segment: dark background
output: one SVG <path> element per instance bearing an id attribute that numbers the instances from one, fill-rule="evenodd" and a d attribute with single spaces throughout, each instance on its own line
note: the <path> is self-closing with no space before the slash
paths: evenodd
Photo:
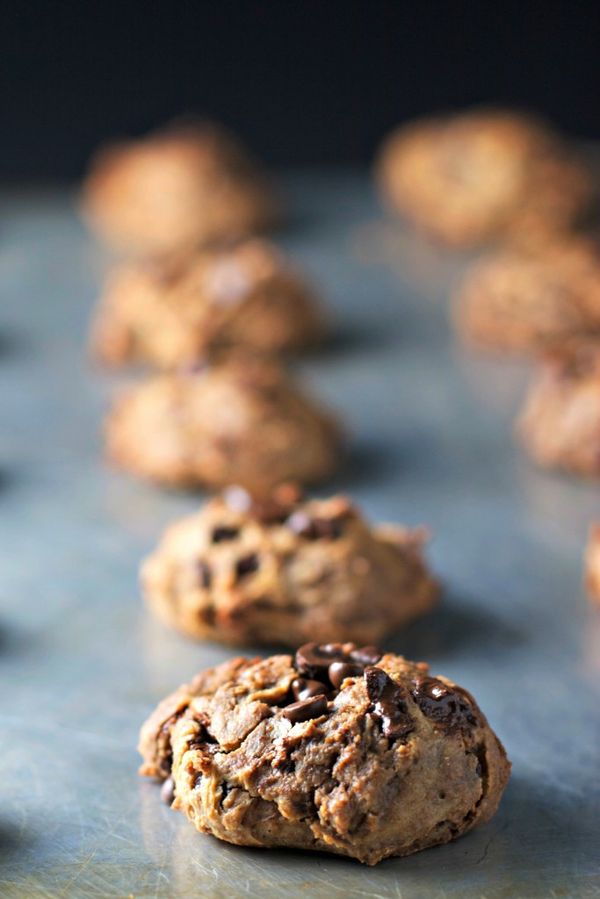
<path id="1" fill-rule="evenodd" d="M 0 0 L 0 179 L 77 177 L 94 145 L 109 136 L 141 132 L 181 112 L 196 112 L 220 119 L 238 131 L 265 160 L 274 164 L 367 163 L 382 135 L 396 123 L 417 114 L 483 101 L 511 103 L 542 111 L 565 129 L 585 137 L 600 137 L 600 2 L 567 2 L 451 2 L 372 0 L 273 0 L 170 2 L 87 2 Z"/>

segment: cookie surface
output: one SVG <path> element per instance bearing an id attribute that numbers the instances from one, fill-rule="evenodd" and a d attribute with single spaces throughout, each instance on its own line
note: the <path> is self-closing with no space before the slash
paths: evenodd
<path id="1" fill-rule="evenodd" d="M 517 427 L 522 443 L 535 461 L 544 467 L 557 468 L 581 475 L 596 476 L 600 475 L 600 344 L 592 341 L 576 341 L 548 354 L 531 384 Z"/>
<path id="2" fill-rule="evenodd" d="M 132 473 L 169 485 L 222 487 L 234 482 L 257 492 L 288 481 L 304 484 L 325 479 L 336 469 L 341 456 L 341 439 L 337 424 L 318 404 L 298 389 L 281 367 L 271 360 L 236 356 L 196 370 L 160 375 L 127 390 L 117 401 L 108 417 L 106 425 L 106 447 L 109 458 Z"/>
<path id="3" fill-rule="evenodd" d="M 482 348 L 526 352 L 548 348 L 572 338 L 600 333 L 600 254 L 598 244 L 591 240 L 573 238 L 551 243 L 538 254 L 506 250 L 474 264 L 467 273 L 457 295 L 456 320 L 458 331 L 466 341 Z"/>
<path id="4" fill-rule="evenodd" d="M 221 127 L 208 122 L 185 125 L 174 125 L 140 139 L 112 145 L 100 151 L 92 161 L 83 189 L 82 205 L 86 219 L 97 235 L 121 253 L 143 257 L 161 257 L 193 249 L 208 242 L 228 240 L 255 233 L 270 225 L 276 217 L 276 205 L 271 191 L 258 167 L 234 137 Z"/>
<path id="5" fill-rule="evenodd" d="M 467 246 L 497 238 L 536 242 L 546 234 L 562 230 L 573 222 L 590 202 L 593 190 L 590 176 L 551 129 L 531 118 L 511 111 L 476 109 L 460 115 L 451 115 L 414 122 L 399 129 L 388 138 L 382 149 L 377 168 L 377 174 L 383 196 L 389 204 L 431 235 L 451 245 Z"/>
<path id="6" fill-rule="evenodd" d="M 239 845 L 323 850 L 352 857 L 371 865 L 391 856 L 404 856 L 457 838 L 494 815 L 511 771 L 504 749 L 470 694 L 447 679 L 430 677 L 427 666 L 372 648 L 339 643 L 319 646 L 311 642 L 293 656 L 281 655 L 262 660 L 237 658 L 204 672 L 162 702 L 141 730 L 139 749 L 144 759 L 141 774 L 165 780 L 163 797 L 186 815 L 198 830 Z"/>
<path id="7" fill-rule="evenodd" d="M 325 641 L 336 639 L 375 642 L 433 606 L 437 596 L 437 584 L 427 570 L 422 556 L 423 533 L 389 525 L 371 529 L 346 497 L 304 501 L 292 487 L 282 487 L 266 498 L 254 499 L 242 488 L 231 488 L 205 505 L 200 512 L 169 527 L 157 549 L 142 565 L 142 585 L 150 608 L 165 622 L 191 636 L 235 644 L 299 645 L 315 632 Z"/>
<path id="8" fill-rule="evenodd" d="M 325 329 L 324 320 L 312 291 L 288 265 L 272 244 L 252 238 L 229 248 L 202 250 L 176 265 L 123 264 L 109 278 L 96 315 L 92 337 L 93 354 L 106 364 L 117 365 L 132 362 L 148 363 L 163 368 L 171 368 L 203 358 L 213 349 L 242 347 L 267 352 L 291 351 L 319 343 Z"/>

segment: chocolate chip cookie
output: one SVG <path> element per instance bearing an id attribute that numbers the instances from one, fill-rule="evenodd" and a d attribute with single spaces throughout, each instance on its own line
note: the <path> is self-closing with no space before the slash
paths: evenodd
<path id="1" fill-rule="evenodd" d="M 457 296 L 456 319 L 458 331 L 467 342 L 486 349 L 527 352 L 540 350 L 563 342 L 567 339 L 600 333 L 600 251 L 597 241 L 580 238 L 569 238 L 556 242 L 551 242 L 539 252 L 503 251 L 474 264 L 465 277 Z"/>
<path id="2" fill-rule="evenodd" d="M 570 226 L 589 206 L 594 191 L 591 176 L 553 129 L 534 119 L 511 111 L 475 109 L 465 113 L 417 121 L 399 129 L 385 141 L 378 163 L 377 173 L 383 196 L 390 206 L 434 237 L 454 246 L 468 246 L 495 239 L 509 239 L 529 244 Z"/>
<path id="3" fill-rule="evenodd" d="M 494 816 L 511 768 L 503 747 L 470 694 L 446 678 L 430 676 L 427 664 L 411 662 L 368 645 L 307 643 L 294 656 L 280 655 L 263 660 L 238 658 L 203 672 L 162 702 L 141 729 L 139 749 L 143 757 L 141 774 L 163 780 L 162 798 L 187 816 L 198 830 L 237 845 L 322 850 L 352 857 L 371 866 L 390 856 L 403 856 L 453 840 Z"/>
<path id="4" fill-rule="evenodd" d="M 234 246 L 201 250 L 175 265 L 126 264 L 117 269 L 108 280 L 94 324 L 92 343 L 94 355 L 111 366 L 140 361 L 167 369 L 195 361 L 220 348 L 248 348 L 263 352 L 280 352 L 296 350 L 318 343 L 324 332 L 324 319 L 312 291 L 299 275 L 289 267 L 273 245 L 259 239 L 250 239 Z"/>
<path id="5" fill-rule="evenodd" d="M 322 500 L 304 500 L 295 488 L 285 485 L 258 499 L 239 487 L 228 488 L 221 496 L 211 500 L 197 513 L 169 527 L 157 549 L 142 565 L 142 585 L 149 605 L 162 620 L 192 637 L 213 639 L 232 644 L 283 644 L 295 647 L 315 632 L 323 639 L 376 641 L 431 608 L 437 597 L 437 585 L 423 561 L 424 533 L 390 525 L 370 528 L 356 508 L 343 495 Z"/>
<path id="6" fill-rule="evenodd" d="M 235 483 L 259 492 L 287 481 L 294 481 L 302 484 L 324 480 L 337 468 L 341 454 L 340 430 L 330 415 L 298 388 L 275 361 L 251 357 L 229 356 L 213 364 L 193 367 L 186 371 L 160 375 L 127 390 L 117 401 L 106 423 L 107 455 L 119 465 L 135 474 L 167 485 L 220 487 Z"/>
<path id="7" fill-rule="evenodd" d="M 557 468 L 581 475 L 600 476 L 600 343 L 588 341 L 584 342 L 577 341 L 547 354 L 531 385 L 518 424 L 518 432 L 525 447 L 536 462 L 544 467 Z"/>
<path id="8" fill-rule="evenodd" d="M 144 257 L 162 257 L 189 250 L 206 243 L 234 239 L 257 232 L 270 225 L 276 217 L 276 204 L 270 187 L 256 164 L 233 136 L 220 126 L 206 122 L 191 122 L 184 124 L 176 124 L 142 138 L 108 146 L 95 156 L 83 188 L 83 211 L 90 225 L 100 238 L 123 254 Z"/>

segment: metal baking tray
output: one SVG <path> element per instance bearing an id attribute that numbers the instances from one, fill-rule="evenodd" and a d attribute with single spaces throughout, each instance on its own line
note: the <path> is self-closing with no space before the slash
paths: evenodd
<path id="1" fill-rule="evenodd" d="M 0 723 L 0 896 L 5 897 L 289 897 L 541 897 L 600 896 L 600 614 L 590 608 L 581 588 L 581 557 L 589 521 L 600 515 L 599 486 L 539 471 L 514 447 L 512 425 L 527 377 L 527 364 L 475 355 L 457 346 L 449 324 L 449 297 L 466 259 L 434 249 L 407 232 L 383 225 L 368 178 L 360 173 L 294 173 L 283 180 L 295 216 L 278 240 L 313 277 L 330 306 L 336 332 L 329 349 L 297 364 L 301 374 L 342 415 L 351 436 L 348 463 L 338 478 L 321 492 L 348 491 L 372 519 L 426 524 L 432 530 L 431 561 L 446 587 L 439 610 L 388 641 L 389 646 L 472 689 L 514 761 L 513 776 L 496 819 L 453 844 L 368 868 L 346 859 L 298 852 L 246 850 L 200 835 L 178 814 L 161 805 L 156 787 L 137 777 L 137 728 L 160 698 L 199 669 L 228 658 L 229 649 L 194 643 L 165 629 L 145 612 L 137 587 L 137 566 L 166 523 L 195 508 L 202 496 L 164 492 L 109 469 L 102 460 L 101 421 L 111 396 L 124 379 L 94 369 L 86 357 L 86 332 L 104 261 L 78 221 L 69 191 L 4 192 L 0 198 L 0 505 Z"/>

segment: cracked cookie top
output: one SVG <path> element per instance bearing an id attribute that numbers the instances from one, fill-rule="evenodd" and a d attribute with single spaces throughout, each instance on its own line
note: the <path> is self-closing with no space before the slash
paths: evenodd
<path id="1" fill-rule="evenodd" d="M 298 645 L 316 632 L 324 639 L 377 640 L 431 608 L 437 597 L 437 586 L 423 559 L 424 532 L 391 525 L 370 527 L 355 506 L 344 496 L 316 499 L 305 498 L 296 486 L 284 485 L 268 493 L 253 494 L 240 487 L 231 487 L 205 504 L 199 512 L 168 527 L 157 549 L 142 565 L 142 584 L 151 609 L 163 620 L 191 636 L 236 644 Z"/>
<path id="2" fill-rule="evenodd" d="M 595 190 L 590 174 L 563 140 L 547 125 L 530 116 L 503 109 L 473 109 L 462 114 L 443 116 L 410 123 L 394 132 L 384 144 L 378 164 L 378 176 L 385 199 L 429 233 L 451 245 L 466 246 L 498 238 L 526 245 L 537 245 L 556 232 L 564 232 L 590 204 Z"/>
<path id="3" fill-rule="evenodd" d="M 294 656 L 282 655 L 263 660 L 235 659 L 204 673 L 163 702 L 141 730 L 140 750 L 144 758 L 141 774 L 172 780 L 175 807 L 184 812 L 199 829 L 244 845 L 282 845 L 328 850 L 352 856 L 371 864 L 389 855 L 404 855 L 454 838 L 494 814 L 508 777 L 509 766 L 503 749 L 471 695 L 447 679 L 430 675 L 427 664 L 415 663 L 373 647 L 349 643 L 309 644 L 302 646 Z"/>
<path id="4" fill-rule="evenodd" d="M 231 246 L 206 248 L 175 262 L 160 264 L 141 263 L 121 265 L 109 277 L 96 314 L 92 336 L 92 348 L 95 356 L 109 365 L 140 362 L 171 369 L 202 358 L 208 353 L 230 348 L 245 348 L 262 352 L 281 352 L 295 350 L 317 343 L 325 332 L 324 317 L 310 288 L 292 268 L 273 245 L 263 240 L 249 239 Z"/>
<path id="5" fill-rule="evenodd" d="M 600 341 L 591 339 L 583 340 L 568 340 L 545 354 L 542 363 L 534 375 L 517 422 L 517 432 L 521 441 L 534 460 L 542 466 L 556 468 L 586 476 L 598 476 L 600 472 Z"/>
<path id="6" fill-rule="evenodd" d="M 123 392 L 109 415 L 106 428 L 106 443 L 109 457 L 125 468 L 141 476 L 176 486 L 210 486 L 219 488 L 232 483 L 240 483 L 250 489 L 260 492 L 289 480 L 307 483 L 323 480 L 335 470 L 340 461 L 341 435 L 336 422 L 315 400 L 301 390 L 275 361 L 243 354 L 227 355 L 223 358 L 153 378 Z"/>
<path id="7" fill-rule="evenodd" d="M 276 203 L 271 190 L 257 164 L 236 139 L 224 128 L 210 121 L 177 122 L 139 139 L 116 143 L 101 149 L 92 160 L 82 191 L 83 211 L 88 222 L 100 237 L 120 252 L 142 258 L 166 258 L 214 241 L 226 241 L 257 232 L 270 225 L 277 217 Z"/>
<path id="8" fill-rule="evenodd" d="M 468 341 L 485 348 L 535 352 L 562 345 L 566 341 L 600 333 L 600 249 L 597 241 L 580 237 L 571 237 L 550 243 L 538 252 L 503 250 L 475 263 L 467 272 L 458 292 L 456 318 L 459 331 Z"/>

